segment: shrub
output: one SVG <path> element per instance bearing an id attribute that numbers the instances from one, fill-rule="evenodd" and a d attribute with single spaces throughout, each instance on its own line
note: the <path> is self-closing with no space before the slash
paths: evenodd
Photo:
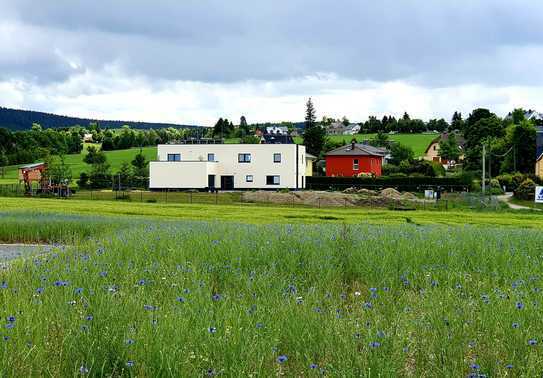
<path id="1" fill-rule="evenodd" d="M 77 179 L 77 184 L 79 187 L 80 188 L 85 188 L 88 186 L 89 182 L 89 178 L 90 178 L 88 174 L 84 172 L 83 171 L 80 175 L 80 177 L 78 181 Z"/>
<path id="2" fill-rule="evenodd" d="M 513 179 L 512 175 L 508 174 L 505 174 L 501 175 L 496 177 L 496 178 L 499 182 L 500 186 L 503 187 L 505 186 L 507 191 L 514 191 L 515 188 L 513 186 Z"/>
<path id="3" fill-rule="evenodd" d="M 518 187 L 515 191 L 514 194 L 515 198 L 523 200 L 530 200 L 534 198 L 535 194 L 535 186 L 536 186 L 533 180 L 529 179 L 525 179 Z"/>

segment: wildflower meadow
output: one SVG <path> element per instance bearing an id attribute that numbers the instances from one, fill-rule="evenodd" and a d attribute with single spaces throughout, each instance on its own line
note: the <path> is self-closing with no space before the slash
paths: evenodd
<path id="1" fill-rule="evenodd" d="M 224 222 L 180 221 L 18 212 L 0 213 L 0 240 L 56 243 L 51 253 L 38 252 L 28 258 L 3 262 L 0 277 L 0 375 L 5 376 L 271 376 L 538 376 L 543 372 L 542 269 L 543 236 L 538 230 L 476 226 L 333 224 L 318 225 L 284 224 L 252 225 Z"/>

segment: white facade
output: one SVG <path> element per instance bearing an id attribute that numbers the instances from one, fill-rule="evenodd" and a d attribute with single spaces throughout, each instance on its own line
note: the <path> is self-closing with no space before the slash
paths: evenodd
<path id="1" fill-rule="evenodd" d="M 158 160 L 150 163 L 150 189 L 196 189 L 215 188 L 224 190 L 241 189 L 277 189 L 281 188 L 298 189 L 305 188 L 307 164 L 311 164 L 306 158 L 305 146 L 293 144 L 184 144 L 180 145 L 158 145 Z"/>

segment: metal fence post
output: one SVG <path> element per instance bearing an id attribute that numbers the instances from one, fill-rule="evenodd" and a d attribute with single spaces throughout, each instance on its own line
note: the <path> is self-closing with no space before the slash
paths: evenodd
<path id="1" fill-rule="evenodd" d="M 215 195 L 215 204 L 218 204 L 218 193 L 216 190 Z"/>

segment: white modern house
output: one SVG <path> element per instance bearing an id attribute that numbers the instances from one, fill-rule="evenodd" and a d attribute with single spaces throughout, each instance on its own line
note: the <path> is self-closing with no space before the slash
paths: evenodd
<path id="1" fill-rule="evenodd" d="M 158 145 L 158 160 L 150 162 L 150 189 L 219 189 L 223 190 L 246 189 L 277 189 L 281 188 L 298 189 L 305 189 L 307 165 L 312 163 L 307 157 L 305 146 L 294 144 L 179 144 L 175 145 Z"/>

